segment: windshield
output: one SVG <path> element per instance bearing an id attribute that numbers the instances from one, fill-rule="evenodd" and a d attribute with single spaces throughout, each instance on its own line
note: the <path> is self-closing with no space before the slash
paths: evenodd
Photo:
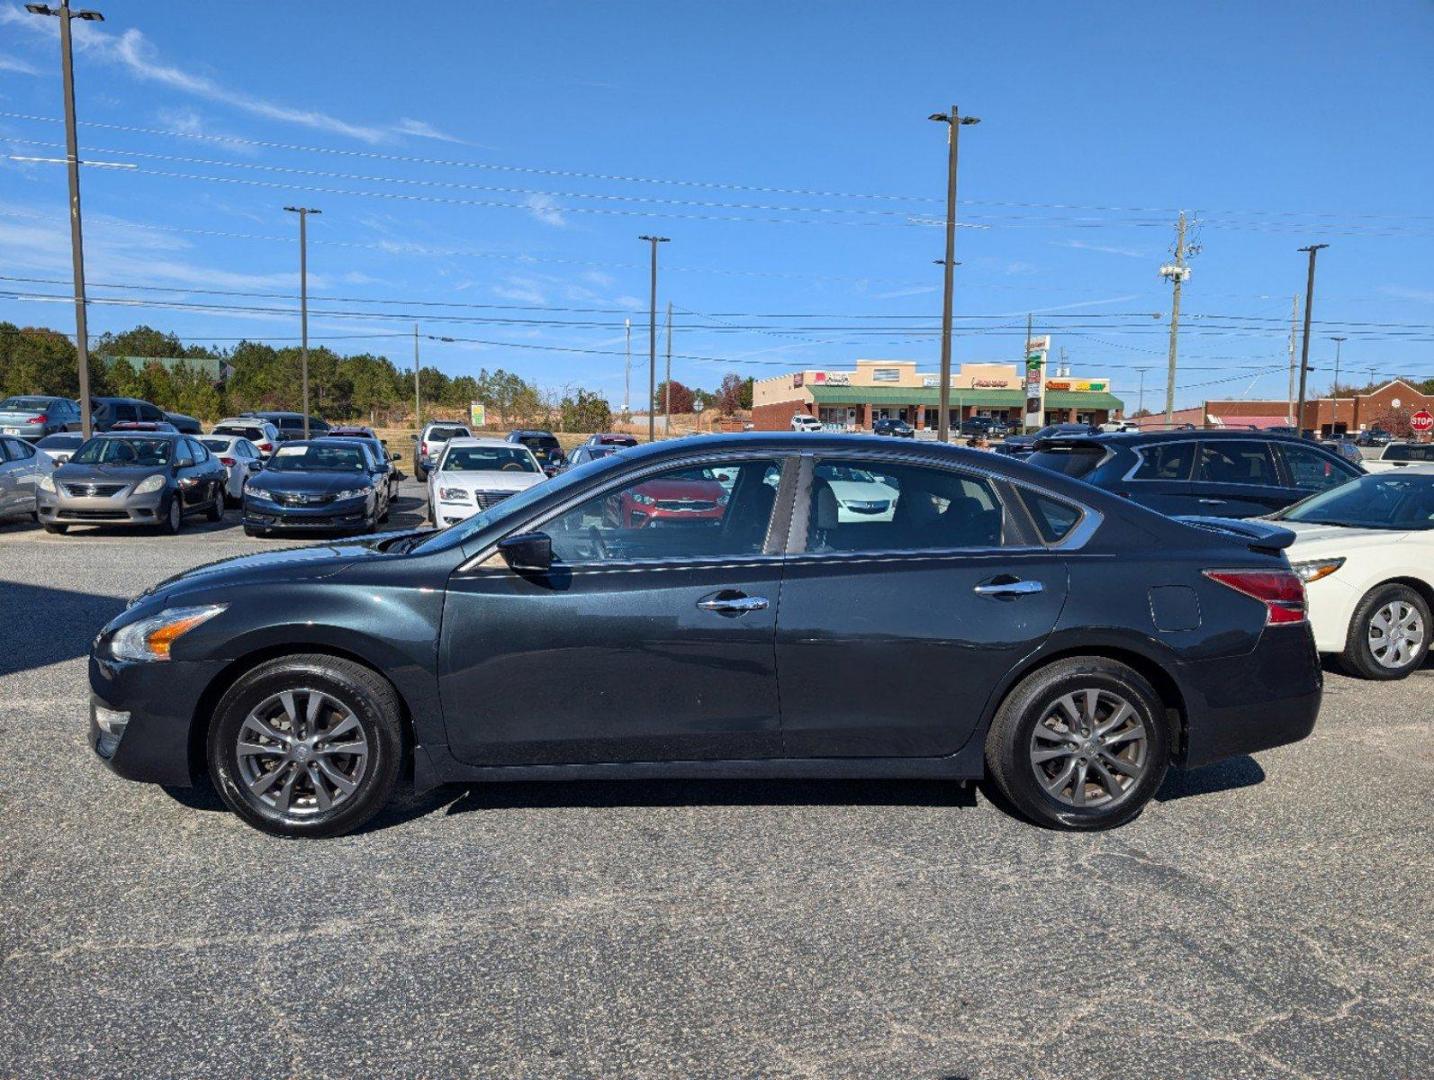
<path id="1" fill-rule="evenodd" d="M 52 406 L 51 400 L 43 397 L 17 397 L 9 397 L 0 403 L 0 410 L 15 411 L 44 410 Z"/>
<path id="2" fill-rule="evenodd" d="M 1386 446 L 1381 456 L 1381 460 L 1390 461 L 1434 461 L 1434 444 L 1421 444 L 1417 445 L 1392 443 Z"/>
<path id="3" fill-rule="evenodd" d="M 269 462 L 265 471 L 363 471 L 368 467 L 363 452 L 355 446 L 310 444 L 297 446 L 291 444 L 279 448 Z"/>
<path id="4" fill-rule="evenodd" d="M 230 440 L 225 438 L 204 438 L 199 441 L 209 450 L 223 452 L 229 450 L 230 446 Z"/>
<path id="5" fill-rule="evenodd" d="M 159 466 L 168 464 L 171 458 L 173 443 L 171 439 L 114 438 L 94 438 L 82 446 L 70 460 L 72 464 L 104 464 L 130 466 Z"/>
<path id="6" fill-rule="evenodd" d="M 462 437 L 469 437 L 470 433 L 462 427 L 436 427 L 431 429 L 425 437 L 425 441 L 434 441 L 445 442 L 452 439 Z"/>
<path id="7" fill-rule="evenodd" d="M 1401 471 L 1366 476 L 1309 498 L 1273 517 L 1294 522 L 1365 528 L 1405 530 L 1428 530 L 1434 527 L 1434 474 Z"/>
<path id="8" fill-rule="evenodd" d="M 502 446 L 453 446 L 448 449 L 439 471 L 450 472 L 507 471 L 514 472 L 536 472 L 541 471 L 528 450 L 524 447 L 506 445 Z"/>
<path id="9" fill-rule="evenodd" d="M 42 439 L 35 445 L 39 448 L 46 449 L 72 448 L 80 445 L 84 440 L 83 435 L 75 433 L 76 434 L 53 434 Z"/>

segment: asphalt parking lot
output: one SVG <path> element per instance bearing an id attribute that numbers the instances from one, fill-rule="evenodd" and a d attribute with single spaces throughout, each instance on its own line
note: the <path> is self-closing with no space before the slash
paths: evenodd
<path id="1" fill-rule="evenodd" d="M 0 1074 L 243 1077 L 398 1075 L 764 1077 L 1428 1077 L 1434 1057 L 1434 667 L 1393 685 L 1330 677 L 1319 727 L 1304 743 L 1170 778 L 1149 810 L 1128 828 L 1101 835 L 1049 834 L 1009 818 L 980 793 L 951 785 L 899 782 L 526 784 L 444 789 L 401 802 L 362 833 L 329 842 L 282 842 L 244 827 L 206 789 L 172 792 L 111 777 L 87 750 L 85 656 L 93 632 L 141 588 L 191 565 L 289 542 L 246 539 L 232 510 L 221 526 L 192 521 L 178 538 L 122 533 L 47 536 L 26 521 L 0 528 Z M 393 526 L 420 520 L 419 485 L 408 483 Z"/>

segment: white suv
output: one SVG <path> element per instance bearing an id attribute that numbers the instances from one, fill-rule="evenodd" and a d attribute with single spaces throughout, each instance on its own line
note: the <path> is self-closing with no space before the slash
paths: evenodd
<path id="1" fill-rule="evenodd" d="M 795 414 L 791 420 L 791 427 L 793 431 L 802 432 L 819 432 L 823 429 L 819 419 L 805 414 Z"/>
<path id="2" fill-rule="evenodd" d="M 441 528 L 464 520 L 506 498 L 545 480 L 547 476 L 528 446 L 492 437 L 456 437 L 447 441 L 427 480 L 430 515 L 434 524 Z"/>
<path id="3" fill-rule="evenodd" d="M 472 433 L 465 425 L 459 422 L 432 421 L 425 425 L 416 439 L 414 458 L 415 474 L 418 481 L 424 481 L 441 456 L 446 442 L 453 438 L 462 437 L 471 437 Z"/>

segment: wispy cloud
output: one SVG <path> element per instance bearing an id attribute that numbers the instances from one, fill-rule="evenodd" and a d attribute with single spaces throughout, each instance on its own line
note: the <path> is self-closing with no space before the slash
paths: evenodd
<path id="1" fill-rule="evenodd" d="M 74 25 L 75 47 L 121 67 L 141 82 L 159 85 L 245 112 L 265 120 L 280 122 L 376 144 L 407 136 L 448 141 L 460 141 L 422 121 L 406 118 L 391 124 L 370 124 L 348 121 L 319 110 L 293 107 L 224 85 L 211 77 L 162 60 L 158 48 L 139 30 L 131 28 L 117 35 L 78 20 Z M 11 26 L 52 37 L 57 31 L 53 20 L 32 18 L 15 6 L 0 7 L 0 26 Z"/>
<path id="2" fill-rule="evenodd" d="M 492 286 L 493 295 L 518 303 L 536 305 L 546 305 L 547 298 L 539 282 L 528 278 L 509 277 L 505 284 Z"/>
<path id="3" fill-rule="evenodd" d="M 1393 298 L 1421 303 L 1434 303 L 1434 290 L 1412 288 L 1404 286 L 1390 285 L 1385 285 L 1380 287 L 1379 291 L 1383 294 Z"/>
<path id="4" fill-rule="evenodd" d="M 879 300 L 894 299 L 936 293 L 939 287 L 934 286 L 914 286 L 878 293 L 872 294 L 873 298 Z"/>
<path id="5" fill-rule="evenodd" d="M 1055 246 L 1138 259 L 1148 259 L 1152 256 L 1147 252 L 1130 248 L 1088 243 L 1073 239 L 1050 241 Z"/>
<path id="6" fill-rule="evenodd" d="M 0 53 L 0 71 L 33 76 L 37 76 L 42 73 L 39 68 L 21 59 Z"/>
<path id="7" fill-rule="evenodd" d="M 559 206 L 550 196 L 539 194 L 534 194 L 527 197 L 525 204 L 530 214 L 538 221 L 556 227 L 563 227 L 567 225 L 567 221 Z"/>

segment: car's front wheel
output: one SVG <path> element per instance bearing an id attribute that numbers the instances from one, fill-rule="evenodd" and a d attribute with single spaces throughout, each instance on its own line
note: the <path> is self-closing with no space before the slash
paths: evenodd
<path id="1" fill-rule="evenodd" d="M 285 836 L 332 837 L 362 826 L 389 801 L 398 777 L 403 744 L 399 700 L 391 685 L 371 669 L 351 661 L 324 655 L 300 655 L 267 661 L 242 676 L 222 698 L 208 733 L 207 754 L 210 774 L 223 799 L 243 820 L 264 831 Z"/>
<path id="2" fill-rule="evenodd" d="M 169 535 L 177 534 L 181 530 L 183 523 L 183 512 L 179 493 L 177 491 L 170 499 L 160 526 L 161 531 Z"/>
<path id="3" fill-rule="evenodd" d="M 1422 665 L 1430 648 L 1431 614 L 1429 605 L 1421 594 L 1407 585 L 1392 583 L 1372 589 L 1361 601 L 1352 617 L 1345 650 L 1341 656 L 1342 666 L 1352 674 L 1374 680 L 1394 680 L 1406 677 Z"/>
<path id="4" fill-rule="evenodd" d="M 1088 830 L 1116 827 L 1136 817 L 1161 783 L 1169 763 L 1170 745 L 1164 705 L 1150 684 L 1131 667 L 1108 658 L 1091 656 L 1059 660 L 1028 675 L 1011 690 L 1000 706 L 986 740 L 987 771 L 1000 791 L 1018 811 L 1039 824 L 1053 828 Z"/>

